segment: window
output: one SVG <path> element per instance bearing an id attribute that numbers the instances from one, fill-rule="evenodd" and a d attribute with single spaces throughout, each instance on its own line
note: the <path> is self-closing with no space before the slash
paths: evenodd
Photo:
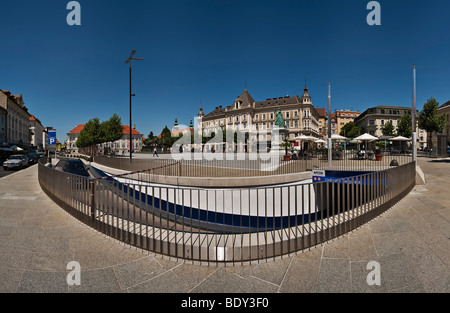
<path id="1" fill-rule="evenodd" d="M 259 115 L 257 113 L 255 116 L 255 120 L 258 121 L 259 119 Z"/>
<path id="2" fill-rule="evenodd" d="M 294 111 L 294 117 L 298 117 L 298 111 Z"/>
<path id="3" fill-rule="evenodd" d="M 294 121 L 294 127 L 297 128 L 298 128 L 298 121 L 296 121 L 298 120 Z"/>
<path id="4" fill-rule="evenodd" d="M 263 120 L 266 120 L 266 114 L 263 114 L 262 117 Z"/>
<path id="5" fill-rule="evenodd" d="M 369 120 L 369 126 L 371 126 L 375 125 L 375 120 Z"/>
<path id="6" fill-rule="evenodd" d="M 385 123 L 384 120 L 381 120 L 381 124 L 383 127 Z"/>
<path id="7" fill-rule="evenodd" d="M 270 119 L 273 119 L 274 118 L 274 114 L 272 113 L 270 113 Z"/>
<path id="8" fill-rule="evenodd" d="M 286 118 L 288 119 L 290 116 L 289 112 L 286 112 Z"/>

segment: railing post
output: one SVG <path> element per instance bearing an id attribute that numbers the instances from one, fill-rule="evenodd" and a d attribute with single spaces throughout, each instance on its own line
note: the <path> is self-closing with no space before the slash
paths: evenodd
<path id="1" fill-rule="evenodd" d="M 90 182 L 90 204 L 91 208 L 90 209 L 91 221 L 94 222 L 95 220 L 95 183 L 92 179 Z"/>

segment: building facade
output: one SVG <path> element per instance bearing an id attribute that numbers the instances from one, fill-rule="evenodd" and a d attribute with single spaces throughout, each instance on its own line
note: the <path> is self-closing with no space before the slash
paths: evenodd
<path id="1" fill-rule="evenodd" d="M 327 136 L 327 131 L 328 127 L 327 126 L 327 122 L 328 118 L 327 117 L 327 113 L 325 108 L 321 108 L 317 107 L 315 108 L 318 114 L 319 118 L 318 122 L 319 124 L 319 138 L 325 140 Z"/>
<path id="2" fill-rule="evenodd" d="M 6 109 L 0 106 L 0 146 L 2 146 L 6 144 L 6 130 L 7 128 L 6 123 L 7 117 L 7 113 Z"/>
<path id="3" fill-rule="evenodd" d="M 288 131 L 288 138 L 293 143 L 297 137 L 303 134 L 320 138 L 319 119 L 319 114 L 312 104 L 306 83 L 302 97 L 296 96 L 298 95 L 273 98 L 267 99 L 263 101 L 255 101 L 246 89 L 231 105 L 223 107 L 221 106 L 217 107 L 211 112 L 205 115 L 201 106 L 198 116 L 198 128 L 204 131 L 213 130 L 219 128 L 226 130 L 238 131 L 246 134 L 246 138 L 251 138 L 253 134 L 257 134 L 256 140 L 259 142 L 265 141 L 270 148 L 271 133 L 275 123 L 276 116 L 276 112 L 280 109 Z M 251 152 L 254 146 L 246 142 L 243 148 L 246 152 Z"/>
<path id="4" fill-rule="evenodd" d="M 345 125 L 348 123 L 353 122 L 360 115 L 361 115 L 360 111 L 344 110 L 335 110 L 336 128 L 336 134 L 340 134 L 343 127 Z"/>
<path id="5" fill-rule="evenodd" d="M 128 125 L 123 125 L 123 137 L 119 140 L 112 143 L 105 143 L 98 146 L 100 154 L 107 148 L 113 150 L 119 154 L 123 154 L 129 152 L 130 144 L 130 129 Z M 84 128 L 85 124 L 78 125 L 67 134 L 66 149 L 67 153 L 78 153 L 78 149 L 76 145 L 77 140 L 81 132 Z M 142 141 L 143 135 L 136 130 L 132 128 L 132 146 L 133 152 L 140 152 L 143 145 Z"/>
<path id="6" fill-rule="evenodd" d="M 436 142 L 436 146 L 438 145 L 436 141 L 440 141 L 439 146 L 440 150 L 442 150 L 444 150 L 444 139 L 446 142 L 446 146 L 449 146 L 450 146 L 450 100 L 442 105 L 438 108 L 437 113 L 439 115 L 443 114 L 446 116 L 446 120 L 447 122 L 446 127 L 443 133 L 441 134 L 437 134 L 434 139 L 432 140 Z M 442 151 L 441 151 L 441 154 L 443 155 L 446 154 Z"/>
<path id="7" fill-rule="evenodd" d="M 355 119 L 354 123 L 362 128 L 363 132 L 366 132 L 374 136 L 379 137 L 383 136 L 382 129 L 387 122 L 392 122 L 395 129 L 397 129 L 398 123 L 402 116 L 406 114 L 411 115 L 412 109 L 408 107 L 390 106 L 379 106 L 370 108 L 364 112 L 359 116 Z M 417 147 L 422 148 L 427 147 L 427 134 L 423 129 L 416 128 L 417 143 Z M 417 111 L 416 114 L 417 117 Z"/>
<path id="8" fill-rule="evenodd" d="M 21 95 L 14 95 L 7 90 L 0 90 L 0 105 L 7 114 L 2 114 L 6 120 L 6 124 L 4 129 L 6 140 L 5 145 L 18 145 L 24 147 L 28 147 L 31 142 L 30 138 L 29 121 L 30 115 Z"/>
<path id="9" fill-rule="evenodd" d="M 411 115 L 412 109 L 408 107 L 392 106 L 376 106 L 378 107 L 369 108 L 355 119 L 354 123 L 362 128 L 363 132 L 366 132 L 374 136 L 379 137 L 383 136 L 382 129 L 386 123 L 391 122 L 396 129 L 399 121 L 403 115 L 407 114 Z M 419 132 L 416 130 L 417 134 Z"/>
<path id="10" fill-rule="evenodd" d="M 48 138 L 44 127 L 39 119 L 32 115 L 31 114 L 29 118 L 31 142 L 31 146 L 32 146 L 42 151 L 45 147 L 44 146 L 46 143 L 46 138 Z"/>

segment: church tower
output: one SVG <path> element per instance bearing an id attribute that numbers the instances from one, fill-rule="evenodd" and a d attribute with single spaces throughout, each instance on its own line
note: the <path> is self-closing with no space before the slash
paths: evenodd
<path id="1" fill-rule="evenodd" d="M 304 92 L 301 99 L 301 103 L 310 104 L 311 104 L 311 98 L 308 91 L 306 79 L 305 77 L 305 83 Z"/>

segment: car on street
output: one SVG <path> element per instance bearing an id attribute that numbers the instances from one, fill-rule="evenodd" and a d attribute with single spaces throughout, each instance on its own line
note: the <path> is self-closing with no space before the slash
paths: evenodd
<path id="1" fill-rule="evenodd" d="M 3 168 L 4 170 L 17 169 L 22 169 L 28 166 L 28 158 L 24 155 L 12 155 L 4 162 L 3 163 Z"/>
<path id="2" fill-rule="evenodd" d="M 81 160 L 77 159 L 62 159 L 55 165 L 55 169 L 58 170 L 68 173 L 82 176 L 86 177 L 90 177 L 90 175 L 85 165 Z"/>
<path id="3" fill-rule="evenodd" d="M 31 154 L 27 154 L 26 156 L 28 160 L 28 165 L 32 165 L 36 163 L 37 163 L 37 159 Z"/>

